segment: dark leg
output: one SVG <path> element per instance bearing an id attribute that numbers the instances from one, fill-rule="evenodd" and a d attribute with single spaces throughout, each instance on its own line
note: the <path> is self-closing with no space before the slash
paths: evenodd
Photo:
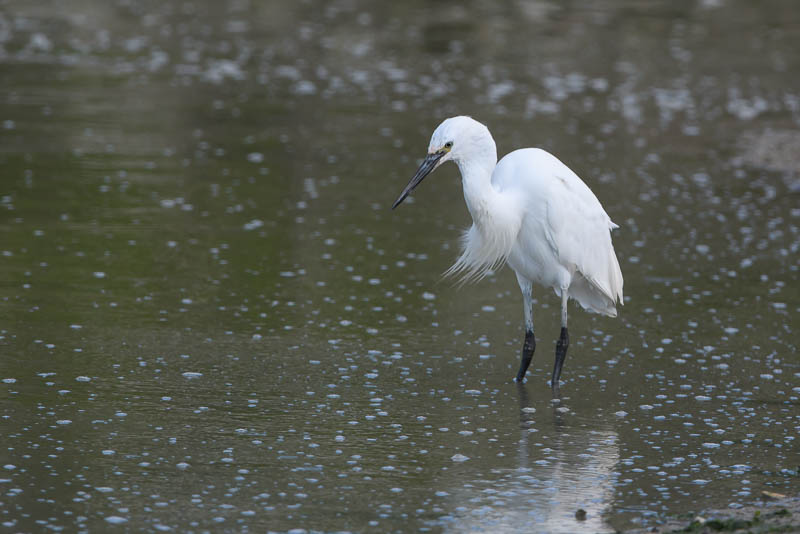
<path id="1" fill-rule="evenodd" d="M 522 350 L 521 364 L 515 380 L 521 383 L 524 379 L 527 370 L 532 360 L 536 344 L 533 330 L 526 329 L 525 339 Z"/>
<path id="2" fill-rule="evenodd" d="M 532 307 L 533 306 L 532 295 L 532 287 L 531 282 L 517 273 L 517 277 L 523 297 L 524 322 L 525 326 L 525 338 L 522 350 L 521 363 L 519 370 L 515 379 L 516 382 L 521 383 L 524 379 L 527 370 L 531 362 L 535 349 L 535 343 Z"/>
<path id="3" fill-rule="evenodd" d="M 561 330 L 560 337 L 557 343 L 555 355 L 555 363 L 552 378 L 551 385 L 553 388 L 557 388 L 569 344 L 569 339 L 567 327 L 562 327 Z"/>

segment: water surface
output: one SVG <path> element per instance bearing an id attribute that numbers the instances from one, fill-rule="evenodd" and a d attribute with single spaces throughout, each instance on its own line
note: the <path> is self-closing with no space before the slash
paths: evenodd
<path id="1" fill-rule="evenodd" d="M 765 491 L 797 493 L 800 363 L 797 351 L 800 113 L 800 14 L 792 1 L 602 2 L 589 7 L 550 2 L 376 5 L 360 1 L 308 2 L 83 1 L 76 5 L 8 0 L 0 3 L 0 165 L 0 434 L 0 522 L 12 531 L 57 530 L 292 531 L 605 531 L 652 524 L 689 510 L 750 504 Z M 439 276 L 455 260 L 459 231 L 469 223 L 455 166 L 440 169 L 396 212 L 388 209 L 424 154 L 430 134 L 443 117 L 468 113 L 490 126 L 501 154 L 522 146 L 540 146 L 560 156 L 590 185 L 620 229 L 613 236 L 625 279 L 625 304 L 616 320 L 570 308 L 571 343 L 559 399 L 547 387 L 558 330 L 558 300 L 549 289 L 535 288 L 538 349 L 525 386 L 513 384 L 522 338 L 521 297 L 508 268 L 460 290 Z"/>

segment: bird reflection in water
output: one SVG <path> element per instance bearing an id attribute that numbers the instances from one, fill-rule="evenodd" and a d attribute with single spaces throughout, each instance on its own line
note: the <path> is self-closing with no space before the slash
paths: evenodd
<path id="1" fill-rule="evenodd" d="M 481 477 L 479 473 L 474 473 L 476 479 L 468 482 L 463 479 L 452 480 L 449 501 L 452 511 L 444 527 L 447 532 L 614 532 L 603 520 L 613 501 L 616 466 L 619 460 L 618 436 L 613 429 L 599 427 L 569 410 L 569 399 L 554 396 L 549 409 L 533 408 L 525 384 L 518 384 L 516 389 L 519 403 L 519 437 L 516 455 L 516 467 L 506 471 L 494 470 L 491 477 Z"/>

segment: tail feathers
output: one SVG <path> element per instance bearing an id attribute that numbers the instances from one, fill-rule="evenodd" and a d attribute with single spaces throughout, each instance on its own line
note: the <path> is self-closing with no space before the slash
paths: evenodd
<path id="1" fill-rule="evenodd" d="M 616 303 L 624 304 L 623 291 L 623 278 L 616 254 L 609 240 L 609 248 L 604 252 L 599 254 L 589 262 L 590 269 L 583 270 L 580 265 L 574 274 L 569 290 L 570 295 L 581 303 L 584 308 L 612 316 L 616 316 Z"/>
<path id="2" fill-rule="evenodd" d="M 568 290 L 569 296 L 576 300 L 584 309 L 612 317 L 617 317 L 616 299 L 611 299 L 607 293 L 591 280 L 587 278 L 577 271 Z M 619 296 L 621 297 L 621 291 Z"/>

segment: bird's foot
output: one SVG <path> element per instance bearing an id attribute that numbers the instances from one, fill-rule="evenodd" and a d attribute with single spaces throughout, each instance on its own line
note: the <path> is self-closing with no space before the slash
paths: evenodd
<path id="1" fill-rule="evenodd" d="M 555 362 L 551 382 L 551 387 L 558 387 L 559 380 L 569 344 L 569 339 L 568 332 L 566 327 L 562 327 L 560 337 L 556 345 L 555 358 Z"/>
<path id="2" fill-rule="evenodd" d="M 514 382 L 520 383 L 524 382 L 526 373 L 530 365 L 535 349 L 536 344 L 534 334 L 532 329 L 526 329 L 525 339 L 522 350 L 521 361 L 519 369 Z"/>

